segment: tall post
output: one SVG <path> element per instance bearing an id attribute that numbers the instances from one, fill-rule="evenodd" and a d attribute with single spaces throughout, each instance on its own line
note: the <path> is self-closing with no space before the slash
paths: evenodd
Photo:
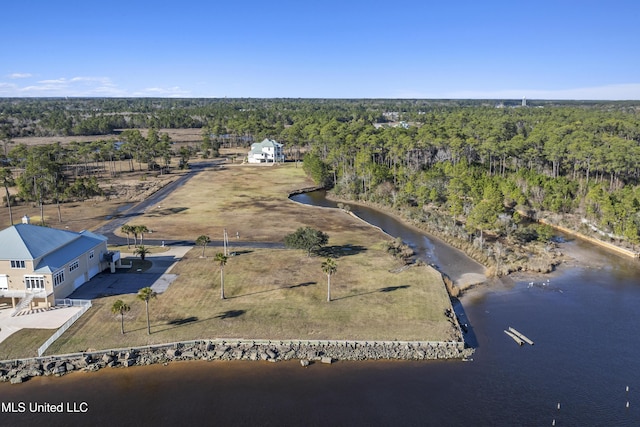
<path id="1" fill-rule="evenodd" d="M 227 236 L 227 232 L 226 227 L 223 232 L 223 252 L 226 257 L 227 255 L 227 247 L 228 241 Z"/>

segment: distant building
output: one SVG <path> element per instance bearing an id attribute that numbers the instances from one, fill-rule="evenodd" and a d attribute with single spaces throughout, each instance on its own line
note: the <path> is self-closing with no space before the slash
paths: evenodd
<path id="1" fill-rule="evenodd" d="M 527 105 L 526 97 L 523 97 L 522 102 L 522 107 L 526 107 Z"/>
<path id="2" fill-rule="evenodd" d="M 402 121 L 397 122 L 375 123 L 373 125 L 376 129 L 385 128 L 396 128 L 401 127 L 399 128 L 409 129 L 411 126 L 411 124 L 407 122 L 403 121 Z"/>
<path id="3" fill-rule="evenodd" d="M 25 308 L 32 307 L 49 307 L 55 305 L 55 300 L 65 298 L 76 289 L 103 270 L 111 267 L 111 272 L 115 271 L 115 265 L 120 263 L 120 253 L 107 251 L 107 237 L 86 231 L 80 233 L 29 224 L 29 219 L 25 216 L 22 224 L 17 224 L 0 231 L 0 303 L 11 303 L 14 308 L 18 302 L 28 304 Z"/>
<path id="4" fill-rule="evenodd" d="M 273 140 L 265 139 L 259 143 L 253 143 L 251 146 L 251 151 L 249 151 L 247 159 L 249 163 L 280 162 L 284 162 L 285 158 L 283 151 L 283 145 Z"/>

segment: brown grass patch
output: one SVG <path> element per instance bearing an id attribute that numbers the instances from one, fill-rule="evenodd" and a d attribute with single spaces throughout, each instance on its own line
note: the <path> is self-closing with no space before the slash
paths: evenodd
<path id="1" fill-rule="evenodd" d="M 294 190 L 313 184 L 305 176 L 303 171 L 292 164 L 274 166 L 234 165 L 218 170 L 204 171 L 189 180 L 180 190 L 173 193 L 157 206 L 147 210 L 144 215 L 136 218 L 135 222 L 144 224 L 164 239 L 196 239 L 199 235 L 206 234 L 214 240 L 221 240 L 226 227 L 232 245 L 237 235 L 241 241 L 283 241 L 283 236 L 307 225 L 322 230 L 330 235 L 340 235 L 347 232 L 347 239 L 356 234 L 370 232 L 371 227 L 358 221 L 344 219 L 349 217 L 343 212 L 305 207 L 288 200 L 287 195 Z"/>
<path id="2" fill-rule="evenodd" d="M 152 334 L 147 336 L 144 304 L 133 295 L 107 297 L 96 300 L 93 308 L 51 347 L 48 354 L 84 351 L 90 348 L 116 348 L 185 340 L 223 338 L 273 339 L 425 340 L 447 340 L 455 338 L 454 330 L 444 314 L 450 303 L 439 273 L 429 267 L 413 267 L 398 273 L 388 272 L 398 265 L 380 249 L 372 249 L 337 258 L 338 271 L 332 278 L 332 302 L 326 302 L 327 280 L 320 267 L 323 257 L 306 257 L 302 251 L 256 249 L 230 258 L 225 270 L 225 300 L 220 299 L 220 272 L 212 260 L 214 249 L 207 250 L 207 258 L 200 258 L 201 249 L 195 248 L 172 270 L 180 276 L 166 292 L 150 302 Z M 120 334 L 119 318 L 108 310 L 116 299 L 124 299 L 133 309 L 125 315 L 125 336 Z"/>

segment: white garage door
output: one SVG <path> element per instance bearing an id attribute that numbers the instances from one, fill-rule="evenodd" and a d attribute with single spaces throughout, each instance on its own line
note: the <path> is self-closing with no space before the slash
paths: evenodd
<path id="1" fill-rule="evenodd" d="M 99 273 L 99 266 L 95 266 L 90 269 L 88 273 L 90 279 Z"/>
<path id="2" fill-rule="evenodd" d="M 0 290 L 8 290 L 8 276 L 6 275 L 0 275 Z"/>
<path id="3" fill-rule="evenodd" d="M 82 285 L 85 281 L 84 276 L 85 275 L 80 276 L 74 280 L 74 289 L 76 289 Z"/>

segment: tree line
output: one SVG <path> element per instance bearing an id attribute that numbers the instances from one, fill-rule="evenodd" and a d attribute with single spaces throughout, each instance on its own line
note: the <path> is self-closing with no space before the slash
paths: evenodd
<path id="1" fill-rule="evenodd" d="M 289 153 L 306 152 L 305 167 L 318 183 L 334 187 L 335 192 L 344 197 L 375 202 L 411 210 L 418 220 L 429 220 L 441 228 L 484 246 L 485 233 L 519 239 L 546 238 L 546 230 L 519 226 L 521 213 L 532 216 L 553 215 L 574 221 L 572 227 L 595 228 L 614 239 L 634 245 L 640 242 L 639 233 L 640 123 L 638 119 L 638 102 L 580 102 L 528 101 L 528 108 L 519 107 L 520 101 L 454 100 L 191 99 L 25 99 L 0 99 L 0 136 L 6 148 L 17 135 L 44 133 L 61 135 L 64 121 L 71 121 L 71 131 L 83 122 L 113 121 L 121 130 L 126 146 L 119 148 L 130 158 L 130 168 L 150 161 L 162 166 L 167 150 L 139 134 L 139 127 L 162 128 L 190 127 L 202 129 L 201 154 L 215 156 L 223 145 L 248 146 L 252 141 L 267 137 L 283 143 Z M 97 156 L 95 149 L 76 160 L 76 168 L 90 174 L 92 159 Z M 184 152 L 186 159 L 195 153 Z"/>
<path id="2" fill-rule="evenodd" d="M 124 172 L 131 172 L 144 169 L 157 171 L 161 174 L 168 171 L 174 152 L 171 139 L 168 134 L 151 128 L 144 137 L 138 129 L 126 130 L 120 137 L 120 142 L 113 139 L 81 143 L 75 142 L 65 145 L 59 143 L 44 145 L 34 145 L 18 144 L 12 147 L 2 159 L 3 164 L 0 168 L 0 182 L 5 190 L 4 203 L 11 208 L 12 204 L 20 202 L 35 202 L 41 207 L 41 218 L 44 204 L 56 203 L 60 215 L 59 204 L 64 201 L 85 199 L 102 194 L 100 183 L 105 177 L 114 177 L 123 172 L 122 167 L 123 163 L 128 166 Z M 189 147 L 182 147 L 178 153 L 181 158 L 179 167 L 188 167 L 188 159 L 193 155 Z M 9 194 L 9 187 L 17 186 L 18 194 Z"/>

